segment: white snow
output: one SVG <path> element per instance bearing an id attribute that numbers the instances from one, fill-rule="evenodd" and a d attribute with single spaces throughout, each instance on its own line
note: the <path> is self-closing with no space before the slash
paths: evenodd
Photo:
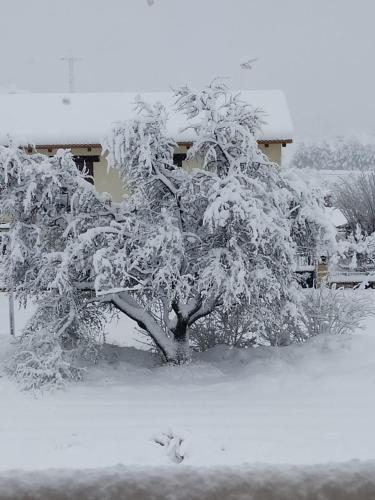
<path id="1" fill-rule="evenodd" d="M 327 184 L 330 186 L 334 185 L 342 180 L 346 180 L 350 177 L 360 174 L 358 171 L 348 170 L 335 170 L 323 169 L 315 171 L 317 176 L 321 179 L 322 185 Z"/>
<path id="2" fill-rule="evenodd" d="M 316 338 L 305 344 L 288 347 L 239 350 L 218 347 L 197 357 L 191 365 L 179 367 L 160 367 L 150 353 L 130 348 L 107 347 L 111 363 L 104 362 L 88 371 L 86 382 L 70 385 L 66 390 L 35 399 L 31 394 L 20 392 L 15 383 L 4 375 L 0 379 L 1 410 L 0 415 L 0 470 L 16 469 L 77 468 L 105 467 L 120 464 L 136 466 L 177 465 L 176 457 L 184 457 L 181 466 L 233 466 L 258 463 L 273 464 L 314 464 L 375 459 L 375 434 L 373 430 L 373 417 L 375 409 L 375 320 L 369 320 L 364 331 L 351 336 Z M 0 342 L 0 364 L 4 366 L 4 361 L 12 347 L 7 328 L 7 299 L 3 294 L 0 301 L 2 319 Z M 18 326 L 25 320 L 25 312 L 16 316 Z M 124 323 L 124 337 L 129 336 L 128 325 Z"/>
<path id="3" fill-rule="evenodd" d="M 195 138 L 191 130 L 181 131 L 187 124 L 184 116 L 173 111 L 174 97 L 172 92 L 159 92 L 145 93 L 99 93 L 65 94 L 42 93 L 16 94 L 0 94 L 0 144 L 8 143 L 10 137 L 24 144 L 47 145 L 100 144 L 112 123 L 132 118 L 135 114 L 134 110 L 136 97 L 140 95 L 147 102 L 154 103 L 158 101 L 164 104 L 169 112 L 168 134 L 180 142 L 190 142 Z M 287 140 L 293 138 L 293 128 L 285 96 L 281 90 L 264 90 L 260 91 L 241 91 L 243 100 L 265 111 L 264 119 L 266 123 L 259 138 L 263 140 Z"/>
<path id="4" fill-rule="evenodd" d="M 342 212 L 342 211 L 334 207 L 326 207 L 325 210 L 327 216 L 332 223 L 333 223 L 335 227 L 339 227 L 344 225 L 348 222 L 346 217 L 345 216 Z"/>
<path id="5" fill-rule="evenodd" d="M 331 283 L 356 283 L 356 284 L 369 282 L 374 284 L 375 280 L 375 273 L 371 272 L 366 273 L 359 271 L 345 271 L 338 269 L 333 266 L 333 269 L 329 272 L 328 277 L 328 282 Z"/>
<path id="6" fill-rule="evenodd" d="M 308 181 L 323 191 L 323 193 L 327 194 L 331 193 L 335 185 L 352 177 L 359 174 L 359 171 L 347 170 L 333 170 L 323 169 L 319 170 L 311 168 L 306 168 L 304 169 L 300 169 L 301 171 L 300 175 L 307 181 Z"/>

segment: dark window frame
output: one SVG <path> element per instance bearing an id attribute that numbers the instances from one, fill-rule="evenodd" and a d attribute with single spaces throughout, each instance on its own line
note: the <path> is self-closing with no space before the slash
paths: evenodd
<path id="1" fill-rule="evenodd" d="M 94 164 L 95 162 L 99 162 L 100 160 L 99 156 L 91 155 L 77 155 L 73 157 L 73 158 L 79 170 L 82 172 L 85 167 L 88 176 L 86 180 L 92 184 L 94 184 Z"/>
<path id="2" fill-rule="evenodd" d="M 175 153 L 173 156 L 173 161 L 174 165 L 179 166 L 177 167 L 182 167 L 183 160 L 184 161 L 185 161 L 187 156 L 186 153 Z"/>

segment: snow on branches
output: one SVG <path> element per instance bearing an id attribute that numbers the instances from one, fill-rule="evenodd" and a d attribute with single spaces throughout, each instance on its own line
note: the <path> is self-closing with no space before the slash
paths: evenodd
<path id="1" fill-rule="evenodd" d="M 15 147 L 0 147 L 0 209 L 11 216 L 12 222 L 5 258 L 8 284 L 13 283 L 21 300 L 37 297 L 51 297 L 64 302 L 59 325 L 67 325 L 63 335 L 80 335 L 73 326 L 88 320 L 83 311 L 95 311 L 102 319 L 106 307 L 116 308 L 134 320 L 153 340 L 165 360 L 176 363 L 189 359 L 189 330 L 194 324 L 218 310 L 227 311 L 237 304 L 245 304 L 258 315 L 292 313 L 298 294 L 294 271 L 297 248 L 306 235 L 312 252 L 328 233 L 319 201 L 299 182 L 285 174 L 258 149 L 256 138 L 262 123 L 260 112 L 242 101 L 240 94 L 233 94 L 222 84 L 216 81 L 198 93 L 186 87 L 176 91 L 176 109 L 187 116 L 188 127 L 192 128 L 196 138 L 188 152 L 189 170 L 173 164 L 174 140 L 166 135 L 167 112 L 160 104 L 137 101 L 137 116 L 132 120 L 114 124 L 102 146 L 107 151 L 109 167 L 117 169 L 127 193 L 119 207 L 97 194 L 76 167 L 70 152 L 60 150 L 52 159 L 36 154 L 30 155 Z"/>

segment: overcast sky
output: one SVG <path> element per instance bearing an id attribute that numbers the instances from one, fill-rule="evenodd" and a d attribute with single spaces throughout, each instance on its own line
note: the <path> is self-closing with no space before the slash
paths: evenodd
<path id="1" fill-rule="evenodd" d="M 0 87 L 10 85 L 36 92 L 62 92 L 68 88 L 67 68 L 61 57 L 73 55 L 80 58 L 75 71 L 75 89 L 80 92 L 105 91 L 139 91 L 164 90 L 185 83 L 200 87 L 218 75 L 225 77 L 232 88 L 260 89 L 279 88 L 285 91 L 290 107 L 297 137 L 326 136 L 367 132 L 375 134 L 375 65 L 374 61 L 375 39 L 375 0 L 155 0 L 151 7 L 146 0 L 0 0 Z M 260 58 L 251 71 L 240 69 L 240 62 L 244 56 Z"/>

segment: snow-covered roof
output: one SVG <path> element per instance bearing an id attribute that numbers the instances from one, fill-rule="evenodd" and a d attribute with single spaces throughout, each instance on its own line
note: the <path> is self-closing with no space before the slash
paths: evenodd
<path id="1" fill-rule="evenodd" d="M 23 144 L 44 145 L 99 144 L 113 122 L 129 119 L 135 115 L 134 106 L 136 96 L 140 95 L 147 102 L 162 102 L 169 111 L 168 132 L 177 142 L 190 142 L 194 138 L 192 130 L 180 131 L 187 123 L 183 114 L 173 112 L 174 97 L 172 92 L 157 92 L 153 93 L 85 93 L 63 94 L 46 93 L 0 94 L 0 144 L 8 143 L 9 137 Z M 242 99 L 263 111 L 265 124 L 259 137 L 261 141 L 289 142 L 293 136 L 293 128 L 285 96 L 280 90 L 267 90 L 263 91 L 241 91 Z"/>

